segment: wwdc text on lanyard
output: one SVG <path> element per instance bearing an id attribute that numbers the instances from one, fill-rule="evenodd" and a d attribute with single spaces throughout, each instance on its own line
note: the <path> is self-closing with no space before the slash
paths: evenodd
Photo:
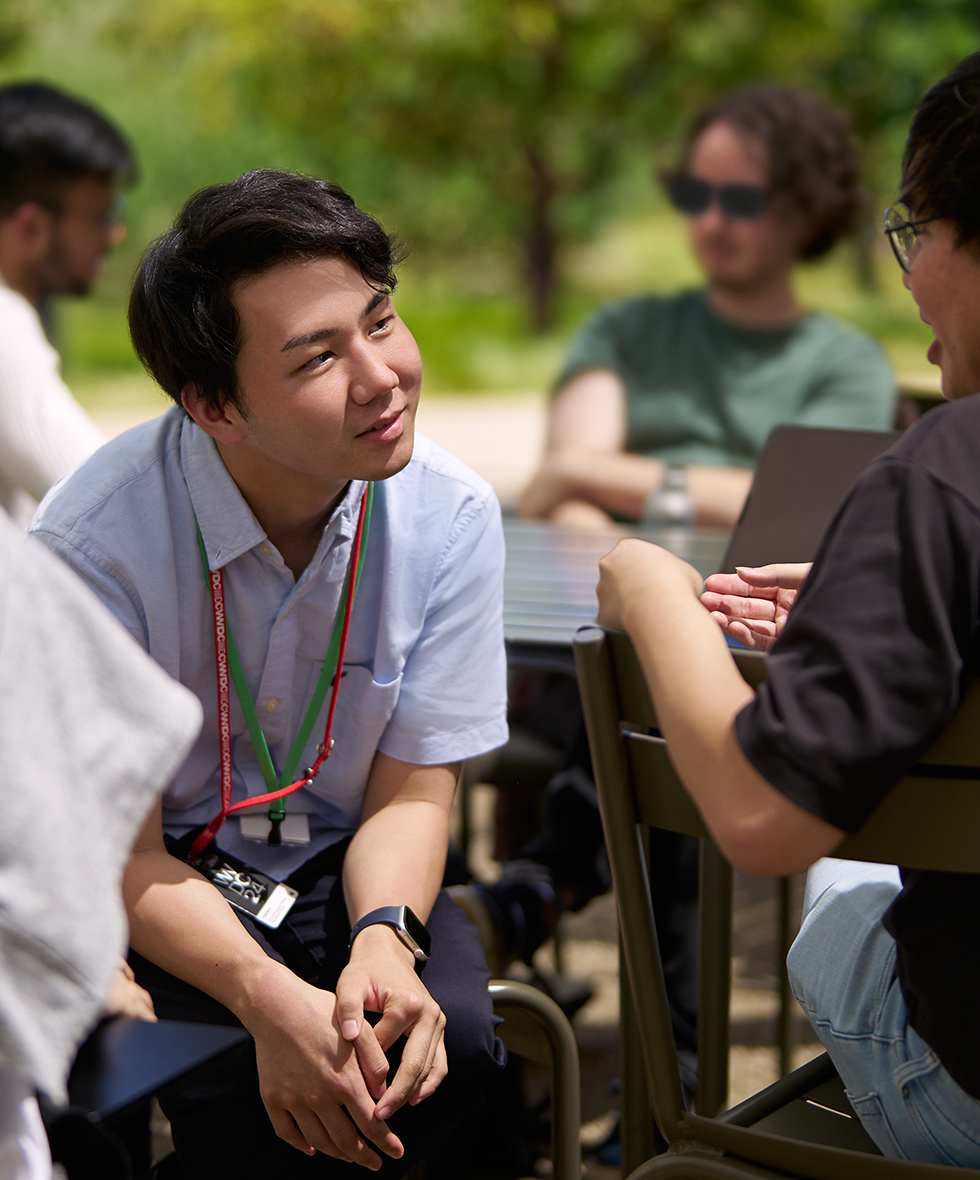
<path id="1" fill-rule="evenodd" d="M 286 813 L 284 797 L 311 783 L 329 754 L 332 744 L 331 735 L 353 605 L 362 570 L 374 491 L 373 484 L 368 482 L 363 494 L 343 591 L 326 658 L 309 706 L 280 776 L 276 775 L 268 745 L 262 732 L 225 611 L 223 570 L 209 570 L 204 542 L 198 529 L 198 537 L 205 573 L 212 595 L 216 655 L 221 786 L 221 811 L 197 836 L 189 850 L 188 859 L 194 859 L 211 843 L 227 816 L 237 811 L 269 802 L 270 829 L 268 844 L 281 844 L 280 828 Z M 267 793 L 232 804 L 232 768 L 230 692 L 233 682 L 267 787 Z M 294 780 L 299 759 L 307 743 L 332 681 L 333 686 L 322 745 L 318 745 L 318 756 L 312 766 L 304 770 L 301 778 Z"/>

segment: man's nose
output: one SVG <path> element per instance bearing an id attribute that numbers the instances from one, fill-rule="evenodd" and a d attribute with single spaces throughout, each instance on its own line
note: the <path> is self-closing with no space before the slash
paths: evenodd
<path id="1" fill-rule="evenodd" d="M 383 394 L 387 393 L 399 384 L 399 375 L 390 365 L 385 350 L 367 341 L 356 350 L 352 358 L 353 370 L 350 385 L 350 395 L 359 403 L 364 404 Z"/>

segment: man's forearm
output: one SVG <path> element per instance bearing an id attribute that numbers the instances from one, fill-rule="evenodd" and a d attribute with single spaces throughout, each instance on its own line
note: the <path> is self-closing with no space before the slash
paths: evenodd
<path id="1" fill-rule="evenodd" d="M 124 875 L 123 892 L 129 918 L 131 947 L 151 962 L 216 999 L 236 1014 L 248 1028 L 252 1012 L 260 1006 L 273 980 L 287 969 L 269 957 L 239 922 L 224 897 L 188 865 L 169 855 L 165 850 L 153 848 L 135 852 Z"/>
<path id="2" fill-rule="evenodd" d="M 647 499 L 662 483 L 666 465 L 659 459 L 617 451 L 567 450 L 550 455 L 522 498 L 520 511 L 526 516 L 550 518 L 559 506 L 570 501 L 583 501 L 621 518 L 641 520 Z M 752 479 L 751 471 L 737 468 L 691 465 L 686 468 L 688 490 L 694 506 L 695 524 L 704 527 L 731 528 L 738 519 Z"/>
<path id="3" fill-rule="evenodd" d="M 448 843 L 449 824 L 447 811 L 440 804 L 416 800 L 390 804 L 362 823 L 345 857 L 344 888 L 351 924 L 374 909 L 388 905 L 408 905 L 422 921 L 426 921 L 442 882 Z"/>
<path id="4" fill-rule="evenodd" d="M 762 777 L 744 756 L 734 731 L 734 718 L 754 695 L 737 670 L 720 631 L 698 600 L 694 571 L 663 551 L 635 541 L 624 543 L 602 563 L 623 590 L 614 607 L 599 616 L 629 632 L 657 708 L 658 718 L 678 773 L 720 848 L 737 866 L 752 872 L 777 875 L 800 870 L 834 847 L 842 834 L 790 801 Z"/>

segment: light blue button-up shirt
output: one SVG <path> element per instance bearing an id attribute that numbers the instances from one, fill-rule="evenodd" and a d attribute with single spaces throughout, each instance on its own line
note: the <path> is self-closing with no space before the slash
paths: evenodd
<path id="1" fill-rule="evenodd" d="M 199 523 L 211 569 L 223 568 L 228 618 L 276 769 L 281 769 L 307 708 L 328 648 L 355 531 L 363 484 L 354 481 L 327 524 L 312 561 L 297 581 L 247 505 L 210 438 L 177 408 L 111 442 L 48 493 L 30 527 L 35 536 L 70 564 L 157 661 L 198 696 L 204 707 L 203 732 L 164 797 L 164 828 L 178 836 L 220 811 L 219 745 L 212 603 L 196 537 Z M 278 849 L 242 839 L 236 818 L 227 820 L 219 835 L 220 846 L 280 879 L 314 853 L 357 828 L 374 751 L 411 763 L 435 764 L 460 760 L 494 748 L 506 740 L 506 695 L 502 621 L 503 540 L 498 506 L 490 486 L 432 441 L 417 435 L 414 457 L 403 471 L 377 485 L 361 582 L 354 608 L 333 732 L 336 745 L 313 785 L 288 797 L 287 809 L 309 814 L 311 845 Z M 234 801 L 266 791 L 241 707 L 232 692 Z M 323 733 L 326 705 L 299 766 L 311 765 Z"/>

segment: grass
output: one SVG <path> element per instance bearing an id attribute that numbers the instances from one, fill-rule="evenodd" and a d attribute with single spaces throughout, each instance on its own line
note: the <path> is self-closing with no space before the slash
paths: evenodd
<path id="1" fill-rule="evenodd" d="M 528 332 L 525 305 L 506 292 L 508 271 L 500 259 L 448 263 L 427 271 L 419 260 L 408 260 L 396 298 L 400 311 L 416 335 L 426 365 L 426 393 L 544 391 L 553 379 L 571 335 L 593 309 L 605 301 L 647 291 L 664 293 L 697 284 L 699 277 L 675 215 L 659 209 L 633 220 L 615 223 L 596 241 L 569 251 L 564 261 L 565 285 L 554 329 L 541 336 Z M 60 311 L 60 338 L 66 379 L 89 409 L 114 412 L 166 404 L 136 362 L 125 329 L 125 261 L 112 258 L 101 290 L 88 299 L 66 301 Z M 800 269 L 797 289 L 804 304 L 859 327 L 880 341 L 898 373 L 933 373 L 924 358 L 932 333 L 922 323 L 883 238 L 875 258 L 875 291 L 859 287 L 849 247 L 841 247 L 827 259 Z"/>

